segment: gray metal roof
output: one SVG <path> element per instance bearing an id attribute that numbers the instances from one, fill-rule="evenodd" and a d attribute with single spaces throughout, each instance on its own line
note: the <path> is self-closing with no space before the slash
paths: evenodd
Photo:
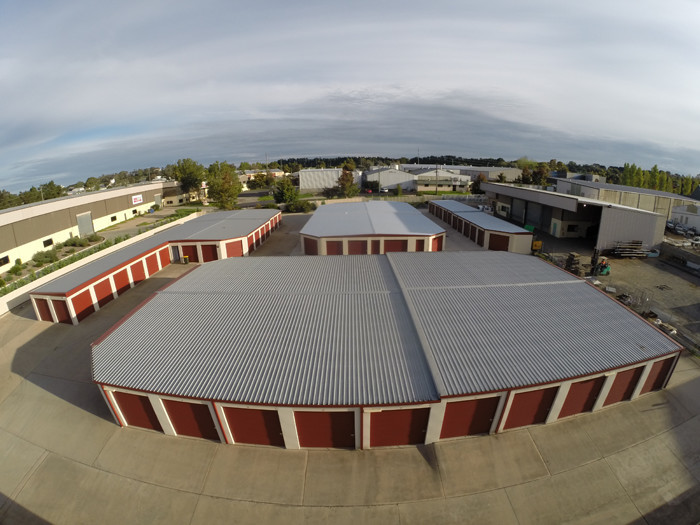
<path id="1" fill-rule="evenodd" d="M 479 210 L 462 202 L 457 200 L 447 199 L 441 200 L 434 200 L 430 202 L 435 205 L 454 213 L 459 212 L 478 212 Z"/>
<path id="2" fill-rule="evenodd" d="M 695 200 L 692 196 L 688 196 L 662 191 L 650 189 L 607 183 L 581 180 L 571 179 L 562 179 L 563 181 L 584 186 L 601 189 L 646 194 L 690 201 Z"/>
<path id="3" fill-rule="evenodd" d="M 96 381 L 130 388 L 194 397 L 255 403 L 318 405 L 383 404 L 435 400 L 437 394 L 405 305 L 385 257 L 322 258 L 286 257 L 229 259 L 206 264 L 158 294 L 93 350 L 93 376 Z M 258 290 L 258 283 L 268 284 Z"/>
<path id="4" fill-rule="evenodd" d="M 300 234 L 316 237 L 332 237 L 374 235 L 422 236 L 442 234 L 445 230 L 430 220 L 408 203 L 384 201 L 373 201 L 371 202 L 345 203 L 332 204 L 319 207 L 301 230 Z"/>
<path id="5" fill-rule="evenodd" d="M 492 215 L 482 212 L 472 213 L 458 212 L 456 215 L 485 230 L 507 233 L 524 234 L 532 234 L 529 231 Z"/>
<path id="6" fill-rule="evenodd" d="M 231 239 L 245 236 L 258 228 L 278 213 L 277 210 L 261 209 L 259 210 L 240 210 L 229 212 L 220 212 L 210 213 L 196 218 L 182 224 L 165 230 L 84 265 L 35 289 L 31 294 L 64 294 L 130 260 L 168 242 L 194 240 L 220 240 Z"/>
<path id="7" fill-rule="evenodd" d="M 415 307 L 420 324 L 425 333 L 445 388 L 443 395 L 456 395 L 504 389 L 561 380 L 623 366 L 675 351 L 679 345 L 591 285 L 531 256 L 496 252 L 471 252 L 467 255 L 455 252 L 428 254 L 421 260 L 413 256 L 422 254 L 388 254 Z M 471 271 L 465 276 L 466 266 L 471 266 Z M 432 276 L 426 271 L 432 267 Z"/>
<path id="8" fill-rule="evenodd" d="M 679 350 L 679 346 L 628 310 L 583 281 L 536 258 L 504 252 L 439 252 L 435 253 L 392 253 L 385 256 L 241 258 L 224 260 L 203 265 L 159 293 L 93 348 L 93 377 L 96 382 L 140 390 L 205 399 L 277 405 L 371 405 L 436 401 L 440 396 L 475 393 L 556 381 L 624 366 Z"/>

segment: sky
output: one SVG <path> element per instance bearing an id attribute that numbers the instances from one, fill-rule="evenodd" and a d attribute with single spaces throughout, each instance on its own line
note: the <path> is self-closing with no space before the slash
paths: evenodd
<path id="1" fill-rule="evenodd" d="M 700 174 L 700 2 L 693 0 L 634 0 L 570 2 L 555 0 L 427 1 L 262 1 L 257 2 L 152 0 L 111 2 L 34 0 L 30 2 L 0 1 L 0 188 L 15 192 L 50 181 L 66 185 L 93 176 L 172 163 L 187 156 L 207 165 L 213 161 L 252 162 L 292 157 L 452 155 L 570 161 L 620 166 L 627 162 L 689 175 Z"/>

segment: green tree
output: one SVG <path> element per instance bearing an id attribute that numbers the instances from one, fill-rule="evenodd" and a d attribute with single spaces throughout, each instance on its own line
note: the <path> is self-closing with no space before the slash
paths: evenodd
<path id="1" fill-rule="evenodd" d="M 692 192 L 692 178 L 688 176 L 689 177 L 682 177 L 682 180 L 680 193 L 683 195 L 690 195 Z"/>
<path id="2" fill-rule="evenodd" d="M 86 180 L 85 185 L 86 192 L 87 191 L 95 191 L 99 189 L 100 185 L 100 181 L 98 178 L 94 177 L 90 177 Z"/>
<path id="3" fill-rule="evenodd" d="M 280 204 L 281 203 L 290 204 L 296 202 L 299 198 L 299 191 L 295 186 L 291 178 L 286 176 L 276 179 L 273 194 L 276 203 Z"/>
<path id="4" fill-rule="evenodd" d="M 649 173 L 648 184 L 648 188 L 655 190 L 659 190 L 660 176 L 658 166 L 654 165 L 651 169 Z"/>
<path id="5" fill-rule="evenodd" d="M 209 166 L 207 169 L 208 194 L 211 200 L 216 203 L 217 207 L 224 210 L 231 210 L 237 208 L 237 199 L 242 189 L 242 187 L 234 166 L 226 162 L 221 163 L 217 161 Z"/>
<path id="6" fill-rule="evenodd" d="M 360 190 L 359 186 L 354 181 L 353 171 L 347 167 L 347 163 L 343 167 L 342 172 L 337 182 L 337 190 L 340 198 L 350 198 L 356 196 Z"/>
<path id="7" fill-rule="evenodd" d="M 532 174 L 530 168 L 526 165 L 522 168 L 522 172 L 521 179 L 523 184 L 531 184 L 533 183 Z"/>
<path id="8" fill-rule="evenodd" d="M 174 170 L 175 179 L 179 181 L 183 192 L 188 193 L 201 187 L 201 183 L 204 179 L 205 169 L 202 165 L 190 158 L 178 160 Z"/>
<path id="9" fill-rule="evenodd" d="M 533 183 L 537 185 L 545 185 L 550 171 L 550 165 L 544 162 L 540 162 L 542 163 L 538 163 L 533 173 Z"/>
<path id="10" fill-rule="evenodd" d="M 44 199 L 48 199 L 57 198 L 66 195 L 66 191 L 62 186 L 55 184 L 53 180 L 48 183 L 44 184 L 40 186 L 41 190 L 40 190 L 43 194 Z"/>

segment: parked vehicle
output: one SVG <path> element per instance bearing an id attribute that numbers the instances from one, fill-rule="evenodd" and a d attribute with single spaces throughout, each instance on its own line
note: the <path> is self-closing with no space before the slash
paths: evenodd
<path id="1" fill-rule="evenodd" d="M 671 230 L 673 230 L 675 227 L 675 223 L 672 221 L 668 220 L 667 222 L 666 220 L 666 229 Z"/>
<path id="2" fill-rule="evenodd" d="M 385 187 L 383 187 L 379 189 L 380 193 L 389 193 L 389 189 Z"/>
<path id="3" fill-rule="evenodd" d="M 686 231 L 686 228 L 683 226 L 679 224 L 677 224 L 674 229 L 675 233 L 680 235 L 684 235 Z"/>

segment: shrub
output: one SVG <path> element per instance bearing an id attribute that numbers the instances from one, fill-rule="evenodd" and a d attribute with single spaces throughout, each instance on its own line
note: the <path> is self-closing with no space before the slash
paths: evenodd
<path id="1" fill-rule="evenodd" d="M 21 274 L 22 270 L 22 266 L 17 264 L 13 265 L 8 271 L 8 273 L 16 276 Z"/>
<path id="2" fill-rule="evenodd" d="M 297 201 L 287 204 L 286 208 L 288 212 L 295 213 L 307 213 L 312 211 L 316 209 L 317 207 L 314 202 L 303 200 L 301 201 Z"/>
<path id="3" fill-rule="evenodd" d="M 18 257 L 15 261 L 15 265 L 20 266 L 22 266 L 22 260 L 19 258 Z"/>
<path id="4" fill-rule="evenodd" d="M 41 251 L 34 254 L 32 260 L 36 263 L 46 264 L 54 262 L 58 260 L 58 255 L 56 249 Z"/>
<path id="5" fill-rule="evenodd" d="M 97 242 L 101 240 L 101 237 L 95 233 L 93 233 L 87 237 L 87 240 L 90 242 Z"/>
<path id="6" fill-rule="evenodd" d="M 0 287 L 4 287 L 6 285 L 6 281 L 2 278 L 0 278 Z"/>

